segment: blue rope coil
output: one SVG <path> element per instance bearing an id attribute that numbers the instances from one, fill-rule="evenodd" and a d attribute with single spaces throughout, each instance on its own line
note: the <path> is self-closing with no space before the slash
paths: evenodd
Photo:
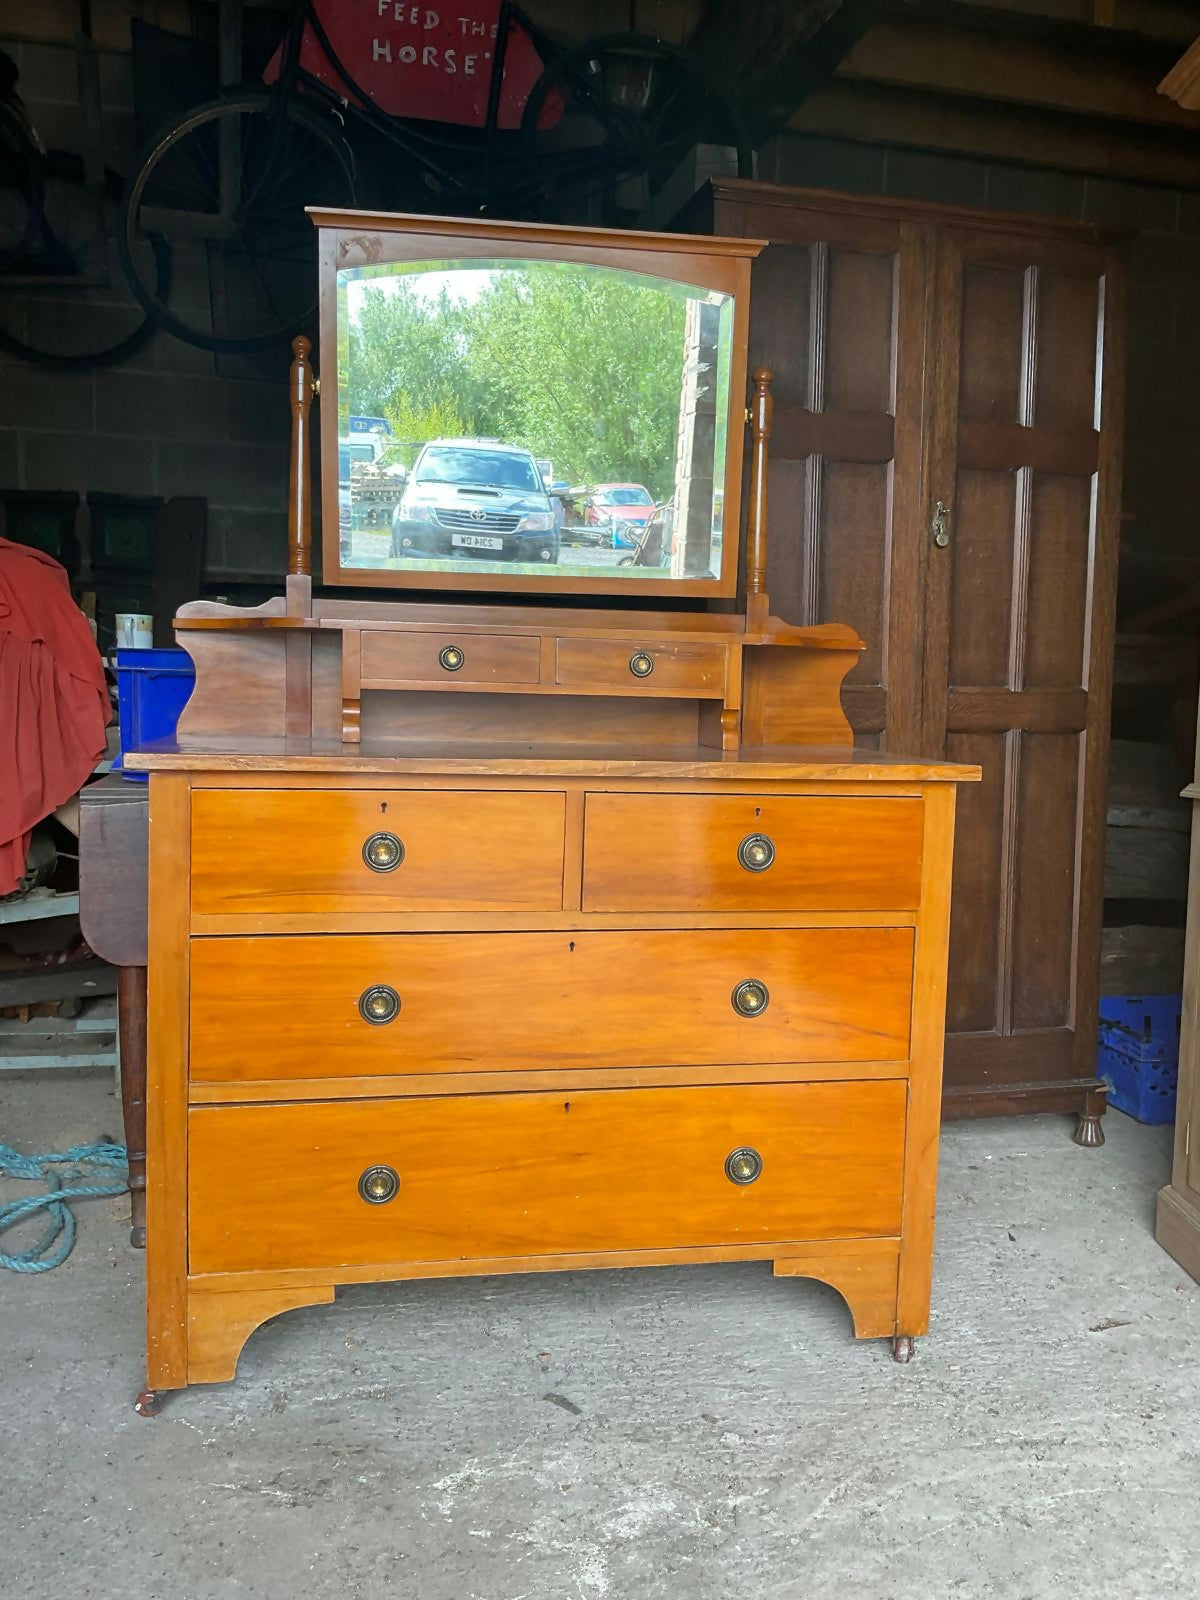
<path id="1" fill-rule="evenodd" d="M 41 1238 L 25 1250 L 11 1255 L 0 1251 L 0 1268 L 22 1273 L 38 1273 L 54 1269 L 67 1259 L 75 1243 L 76 1221 L 69 1203 L 83 1198 L 119 1196 L 128 1189 L 127 1152 L 123 1145 L 102 1141 L 74 1146 L 63 1152 L 28 1157 L 0 1142 L 0 1175 L 48 1185 L 45 1193 L 0 1204 L 0 1235 L 27 1217 L 44 1210 L 47 1214 L 47 1229 Z M 121 1171 L 120 1182 L 98 1183 L 90 1180 L 94 1174 Z M 68 1169 L 60 1174 L 55 1167 Z"/>

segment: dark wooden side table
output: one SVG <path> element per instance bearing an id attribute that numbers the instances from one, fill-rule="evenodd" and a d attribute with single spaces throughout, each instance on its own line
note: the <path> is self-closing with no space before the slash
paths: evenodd
<path id="1" fill-rule="evenodd" d="M 81 792 L 79 835 L 80 865 L 80 923 L 85 938 L 94 952 L 117 968 L 121 1093 L 131 1196 L 131 1245 L 144 1249 L 146 1236 L 146 1114 L 145 1110 L 146 1054 L 147 878 L 148 786 L 111 773 Z"/>

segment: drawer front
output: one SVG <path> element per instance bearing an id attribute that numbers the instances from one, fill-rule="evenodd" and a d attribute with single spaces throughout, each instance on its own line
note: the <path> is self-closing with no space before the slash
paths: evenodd
<path id="1" fill-rule="evenodd" d="M 903 1081 L 478 1096 L 321 1104 L 197 1108 L 189 1116 L 189 1252 L 192 1273 L 337 1266 L 896 1235 L 900 1230 L 906 1095 Z M 359 1181 L 371 1166 L 389 1167 L 399 1181 L 393 1199 L 373 1204 L 360 1195 Z M 727 1158 L 743 1148 L 758 1153 L 762 1170 L 752 1182 L 734 1183 L 726 1173 Z"/>
<path id="2" fill-rule="evenodd" d="M 585 911 L 740 911 L 909 910 L 918 908 L 921 888 L 923 801 L 907 797 L 777 797 L 765 795 L 589 794 L 586 802 L 583 901 Z"/>
<path id="3" fill-rule="evenodd" d="M 561 908 L 565 830 L 565 796 L 558 792 L 269 790 L 194 790 L 192 825 L 192 909 L 199 914 L 352 912 L 356 910 L 552 910 Z M 372 853 L 382 871 L 367 864 Z"/>
<path id="4" fill-rule="evenodd" d="M 721 699 L 724 694 L 727 651 L 721 644 L 647 642 L 574 638 L 561 638 L 557 641 L 556 680 L 560 686 L 613 694 L 648 694 Z"/>
<path id="5" fill-rule="evenodd" d="M 908 1056 L 913 945 L 911 928 L 797 930 L 375 935 L 194 939 L 191 950 L 191 1077 L 198 1083 L 481 1070 L 904 1060 Z M 735 989 L 748 981 L 765 987 L 766 1002 L 745 1015 L 734 1007 Z M 755 993 L 740 992 L 739 1004 L 754 1007 Z"/>
<path id="6" fill-rule="evenodd" d="M 404 633 L 364 630 L 361 637 L 361 670 L 364 684 L 398 682 L 474 684 L 536 684 L 540 676 L 540 645 L 537 637 L 494 635 L 462 635 L 451 632 Z"/>

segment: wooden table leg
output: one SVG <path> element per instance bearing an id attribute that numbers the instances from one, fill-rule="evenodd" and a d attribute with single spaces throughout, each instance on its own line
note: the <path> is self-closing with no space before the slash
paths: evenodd
<path id="1" fill-rule="evenodd" d="M 131 1246 L 144 1249 L 146 1242 L 146 1110 L 147 969 L 143 967 L 119 967 L 118 972 L 118 1017 L 121 1069 L 120 1073 L 125 1140 L 127 1146 L 131 1203 Z"/>

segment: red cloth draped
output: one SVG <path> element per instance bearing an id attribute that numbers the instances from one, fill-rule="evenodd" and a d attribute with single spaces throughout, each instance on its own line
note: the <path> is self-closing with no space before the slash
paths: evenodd
<path id="1" fill-rule="evenodd" d="M 112 715 L 101 659 L 87 621 L 72 599 L 65 569 L 43 552 L 0 538 L 0 894 L 10 893 L 21 883 L 32 827 L 80 789 L 105 751 L 105 729 Z"/>

